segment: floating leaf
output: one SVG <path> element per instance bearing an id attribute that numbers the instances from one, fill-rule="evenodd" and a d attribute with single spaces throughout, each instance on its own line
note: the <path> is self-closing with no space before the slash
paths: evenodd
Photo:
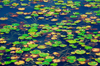
<path id="1" fill-rule="evenodd" d="M 30 53 L 35 54 L 40 54 L 42 52 L 39 50 L 32 50 L 34 51 L 30 51 Z"/>

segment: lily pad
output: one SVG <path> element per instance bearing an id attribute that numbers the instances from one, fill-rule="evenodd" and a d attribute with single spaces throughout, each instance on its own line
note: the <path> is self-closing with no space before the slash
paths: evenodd
<path id="1" fill-rule="evenodd" d="M 52 63 L 49 65 L 53 66 L 57 66 L 59 64 L 55 63 Z"/>
<path id="2" fill-rule="evenodd" d="M 40 53 L 39 56 L 41 57 L 45 57 L 49 55 L 49 53 Z"/>
<path id="3" fill-rule="evenodd" d="M 30 51 L 32 49 L 27 47 L 26 48 L 22 48 L 23 51 Z"/>
<path id="4" fill-rule="evenodd" d="M 67 60 L 67 62 L 72 63 L 76 62 L 74 61 L 76 60 Z"/>
<path id="5" fill-rule="evenodd" d="M 38 44 L 30 44 L 28 45 L 30 48 L 34 48 L 38 46 Z"/>
<path id="6" fill-rule="evenodd" d="M 5 50 L 7 48 L 5 46 L 1 46 L 0 49 L 1 50 Z"/>
<path id="7" fill-rule="evenodd" d="M 12 43 L 14 44 L 20 44 L 20 42 L 19 41 L 15 41 L 15 42 Z"/>
<path id="8" fill-rule="evenodd" d="M 77 58 L 74 56 L 68 56 L 67 59 L 74 60 Z"/>
<path id="9" fill-rule="evenodd" d="M 49 65 L 49 62 L 46 62 L 46 61 L 41 64 L 43 65 Z"/>
<path id="10" fill-rule="evenodd" d="M 3 63 L 7 65 L 11 63 L 11 61 L 5 61 L 5 62 Z"/>
<path id="11" fill-rule="evenodd" d="M 74 40 L 68 40 L 69 43 L 76 43 L 78 41 Z"/>
<path id="12" fill-rule="evenodd" d="M 36 48 L 43 49 L 47 48 L 46 47 L 45 45 L 40 45 Z"/>
<path id="13" fill-rule="evenodd" d="M 92 49 L 92 47 L 90 46 L 85 46 L 85 49 L 89 50 L 87 49 Z"/>
<path id="14" fill-rule="evenodd" d="M 30 51 L 30 53 L 35 54 L 40 54 L 42 52 L 39 50 L 32 50 L 34 51 Z"/>
<path id="15" fill-rule="evenodd" d="M 96 62 L 100 63 L 100 58 L 96 58 L 95 61 L 98 61 Z"/>
<path id="16" fill-rule="evenodd" d="M 87 60 L 84 58 L 79 58 L 76 60 L 84 62 L 85 61 Z"/>
<path id="17" fill-rule="evenodd" d="M 21 50 L 16 50 L 16 53 L 23 53 L 23 51 Z"/>
<path id="18" fill-rule="evenodd" d="M 87 52 L 84 50 L 76 50 L 75 53 L 78 54 L 85 54 Z"/>
<path id="19" fill-rule="evenodd" d="M 92 62 L 88 62 L 88 65 L 98 65 L 98 63 L 94 61 L 90 61 Z"/>
<path id="20" fill-rule="evenodd" d="M 25 61 L 30 62 L 28 61 L 33 61 L 33 59 L 31 58 L 26 58 Z"/>

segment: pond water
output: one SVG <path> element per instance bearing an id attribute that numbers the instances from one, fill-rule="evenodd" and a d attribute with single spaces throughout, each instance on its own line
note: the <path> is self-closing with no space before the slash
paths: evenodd
<path id="1" fill-rule="evenodd" d="M 98 0 L 0 0 L 0 66 L 100 66 L 100 19 L 100 1 Z"/>

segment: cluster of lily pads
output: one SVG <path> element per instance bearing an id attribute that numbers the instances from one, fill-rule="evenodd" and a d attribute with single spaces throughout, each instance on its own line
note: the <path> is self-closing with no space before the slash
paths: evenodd
<path id="1" fill-rule="evenodd" d="M 35 1 L 29 0 L 28 3 L 24 3 L 24 0 L 20 0 L 21 3 L 20 3 L 13 1 L 8 0 L 4 0 L 1 2 L 5 5 L 0 5 L 0 9 L 3 9 L 3 6 L 10 6 L 10 8 L 17 8 L 18 10 L 18 12 L 12 13 L 10 13 L 10 17 L 0 17 L 0 21 L 6 21 L 11 19 L 9 18 L 19 18 L 19 16 L 24 16 L 24 19 L 21 20 L 32 20 L 35 22 L 31 24 L 23 22 L 15 22 L 7 25 L 5 24 L 0 24 L 0 65 L 8 65 L 12 64 L 17 65 L 24 65 L 28 63 L 31 65 L 40 65 L 60 66 L 58 65 L 62 62 L 66 62 L 65 63 L 61 65 L 65 66 L 74 64 L 72 66 L 85 65 L 95 66 L 100 65 L 100 57 L 99 59 L 100 53 L 100 49 L 99 45 L 100 41 L 100 32 L 98 27 L 100 22 L 100 1 L 98 0 L 85 0 L 84 2 L 78 1 L 72 1 L 72 0 L 65 2 L 62 0 L 33 0 Z M 28 5 L 30 8 L 31 6 L 30 2 L 34 4 L 34 7 L 32 7 L 35 10 L 31 12 L 24 12 L 24 11 Z M 92 11 L 85 12 L 84 14 L 78 11 L 78 10 L 83 7 L 92 10 Z M 16 39 L 16 38 L 18 39 L 14 41 L 11 39 L 9 39 L 13 41 L 10 42 L 5 38 L 9 37 L 7 36 L 10 35 Z M 42 3 L 42 2 L 49 3 L 51 2 L 54 3 L 53 6 L 47 6 L 43 4 Z M 42 22 L 42 20 L 47 21 L 47 23 L 45 24 L 39 24 L 38 21 Z M 17 34 L 15 33 L 21 33 L 16 37 L 10 34 Z M 59 18 L 62 17 L 61 19 Z"/>

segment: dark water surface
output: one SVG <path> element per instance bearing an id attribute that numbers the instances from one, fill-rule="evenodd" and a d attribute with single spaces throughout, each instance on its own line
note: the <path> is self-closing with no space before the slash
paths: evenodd
<path id="1" fill-rule="evenodd" d="M 78 41 L 81 41 L 81 40 L 77 40 L 77 43 L 74 44 L 74 43 L 70 43 L 68 41 L 66 41 L 67 39 L 64 39 L 64 37 L 61 37 L 61 35 L 65 35 L 66 37 L 65 38 L 68 38 L 68 36 L 67 35 L 70 35 L 67 32 L 63 32 L 63 31 L 56 31 L 56 30 L 53 30 L 53 32 L 55 32 L 55 33 L 60 33 L 60 35 L 57 35 L 57 39 L 54 40 L 54 39 L 52 40 L 51 37 L 48 38 L 46 38 L 47 34 L 51 34 L 51 32 L 43 33 L 41 31 L 46 30 L 46 28 L 44 30 L 43 27 L 42 28 L 39 28 L 39 26 L 37 28 L 38 31 L 36 31 L 41 33 L 40 36 L 37 37 L 32 37 L 32 39 L 23 39 L 23 40 L 18 39 L 19 36 L 22 36 L 23 34 L 28 34 L 29 32 L 27 30 L 25 31 L 24 29 L 28 29 L 29 30 L 31 27 L 22 27 L 23 29 L 22 31 L 20 27 L 21 27 L 21 23 L 20 22 L 23 22 L 23 24 L 27 24 L 30 25 L 34 23 L 41 25 L 40 24 L 43 24 L 43 25 L 49 25 L 49 26 L 56 25 L 58 26 L 57 23 L 61 23 L 62 20 L 72 20 L 72 24 L 75 21 L 81 18 L 80 15 L 85 14 L 86 12 L 92 12 L 92 14 L 87 16 L 87 18 L 90 18 L 91 16 L 96 16 L 99 20 L 100 16 L 98 16 L 94 13 L 94 11 L 97 11 L 100 10 L 99 8 L 100 8 L 100 7 L 99 8 L 96 8 L 94 9 L 92 8 L 91 7 L 89 8 L 89 7 L 84 7 L 84 3 L 89 3 L 89 2 L 87 2 L 85 0 L 72 0 L 74 3 L 75 1 L 80 1 L 81 3 L 80 4 L 81 6 L 78 7 L 79 8 L 79 10 L 76 10 L 75 9 L 67 6 L 66 6 L 66 9 L 71 10 L 71 12 L 66 15 L 57 15 L 57 17 L 51 16 L 50 17 L 47 17 L 43 15 L 40 15 L 38 17 L 33 17 L 31 19 L 25 19 L 26 16 L 31 16 L 31 14 L 28 15 L 18 15 L 18 17 L 11 17 L 12 14 L 11 13 L 16 14 L 16 12 L 20 11 L 18 10 L 18 8 L 21 8 L 24 7 L 25 9 L 24 11 L 21 12 L 31 12 L 32 13 L 33 11 L 37 11 L 38 12 L 39 11 L 34 9 L 34 7 L 35 5 L 45 5 L 45 7 L 52 7 L 53 6 L 61 8 L 62 10 L 63 8 L 61 8 L 62 7 L 62 5 L 58 5 L 58 6 L 53 3 L 57 2 L 56 0 L 55 2 L 53 0 L 49 0 L 49 2 L 39 2 L 37 1 L 37 3 L 35 4 L 32 3 L 32 1 L 30 2 L 28 0 L 20 1 L 20 0 L 15 0 L 9 4 L 10 6 L 6 6 L 6 5 L 4 5 L 2 2 L 0 2 L 0 5 L 2 5 L 3 6 L 3 8 L 0 8 L 0 17 L 7 17 L 8 18 L 8 20 L 0 20 L 0 29 L 2 29 L 4 26 L 2 26 L 2 24 L 6 24 L 6 25 L 12 25 L 13 23 L 17 23 L 20 24 L 20 26 L 17 26 L 18 29 L 20 29 L 20 30 L 17 31 L 17 30 L 11 30 L 9 33 L 6 33 L 4 32 L 4 34 L 2 35 L 0 34 L 0 38 L 4 38 L 7 42 L 3 44 L 3 43 L 0 43 L 0 48 L 1 46 L 5 46 L 6 47 L 6 49 L 10 49 L 11 47 L 13 47 L 13 42 L 17 41 L 22 42 L 22 41 L 28 41 L 29 42 L 29 41 L 33 41 L 35 38 L 38 42 L 36 44 L 38 44 L 38 45 L 45 45 L 47 48 L 44 49 L 40 49 L 37 47 L 36 48 L 33 48 L 30 51 L 25 51 L 22 53 L 21 54 L 15 53 L 14 54 L 10 53 L 11 51 L 10 52 L 2 52 L 2 50 L 0 49 L 0 53 L 4 53 L 4 55 L 0 55 L 0 62 L 2 62 L 2 64 L 0 66 L 18 66 L 12 62 L 10 64 L 7 64 L 7 65 L 6 64 L 4 65 L 3 64 L 5 61 L 11 61 L 11 58 L 12 56 L 16 56 L 16 55 L 20 57 L 17 59 L 18 62 L 19 60 L 24 60 L 22 58 L 26 58 L 24 55 L 26 54 L 30 54 L 31 55 L 30 51 L 33 51 L 33 50 L 40 50 L 42 53 L 49 53 L 50 54 L 50 56 L 54 56 L 55 58 L 54 59 L 61 59 L 62 57 L 66 57 L 65 61 L 66 60 L 65 62 L 63 62 L 61 61 L 61 62 L 57 63 L 58 65 L 55 65 L 55 66 L 89 66 L 88 62 L 94 61 L 98 63 L 98 65 L 96 65 L 96 66 L 100 66 L 100 63 L 99 62 L 95 60 L 96 58 L 99 58 L 99 56 L 95 55 L 95 52 L 92 52 L 92 49 L 90 49 L 88 50 L 88 49 L 86 49 L 80 45 L 78 44 Z M 70 39 L 71 40 L 77 39 L 78 36 L 80 37 L 80 36 L 82 37 L 85 38 L 82 42 L 85 43 L 86 46 L 91 46 L 92 48 L 100 48 L 100 45 L 99 46 L 100 42 L 91 42 L 91 39 L 88 39 L 86 38 L 87 36 L 79 35 L 79 33 L 75 33 L 76 30 L 78 30 L 78 29 L 76 29 L 78 27 L 80 26 L 80 27 L 83 27 L 83 26 L 88 26 L 88 25 L 91 26 L 91 29 L 88 30 L 82 31 L 85 32 L 85 33 L 83 33 L 84 35 L 89 35 L 86 33 L 86 31 L 88 31 L 92 33 L 91 35 L 92 35 L 92 39 L 94 39 L 93 35 L 96 35 L 96 34 L 93 34 L 93 32 L 97 32 L 100 31 L 100 24 L 99 23 L 96 23 L 96 24 L 86 23 L 86 22 L 84 22 L 85 19 L 81 19 L 81 22 L 80 23 L 78 23 L 76 25 L 67 25 L 67 27 L 74 27 L 75 29 L 61 28 L 62 30 L 65 29 L 65 30 L 72 30 L 72 35 L 74 35 L 73 39 Z M 50 65 L 51 63 L 53 63 L 53 61 L 50 62 L 50 64 L 47 65 L 41 65 L 41 64 L 39 65 L 39 64 L 35 64 L 35 62 L 37 62 L 37 60 L 35 60 L 41 57 L 33 58 L 33 61 L 30 61 L 28 62 L 26 61 L 24 59 L 25 63 L 23 65 L 20 65 L 20 66 L 35 66 L 36 65 L 36 66 L 52 66 L 52 65 Z M 67 58 L 68 56 L 75 56 L 76 57 L 76 59 L 78 59 L 78 58 L 85 58 L 86 59 L 86 63 L 82 65 L 82 64 L 79 63 L 77 60 L 75 60 L 75 62 L 74 63 L 69 63 Z M 53 47 L 53 46 L 45 45 L 46 42 L 49 41 L 52 42 L 52 44 L 57 44 L 55 43 L 56 41 L 61 41 L 62 43 L 59 44 L 65 44 L 65 45 L 68 45 L 66 47 L 60 47 L 59 45 L 58 47 Z M 21 6 L 21 5 L 18 5 L 17 7 L 13 7 L 11 6 L 12 3 L 18 3 L 21 4 L 21 3 L 27 3 L 29 6 Z M 87 52 L 83 54 L 71 54 L 71 52 L 74 52 L 75 50 L 83 50 Z M 70 18 L 71 15 L 73 15 L 74 12 L 79 12 L 81 14 L 77 15 L 78 17 L 74 19 L 73 18 Z M 21 44 L 17 45 L 14 47 L 21 48 L 21 49 L 24 48 L 24 45 Z M 55 56 L 55 55 L 53 55 L 53 52 L 58 52 L 60 56 Z M 38 20 L 38 17 L 44 17 L 45 19 L 42 20 Z M 55 21 L 54 22 L 50 20 L 54 18 L 58 19 L 58 21 Z M 77 48 L 72 48 L 70 45 L 72 44 L 75 45 Z M 71 1 L 71 0 L 63 0 L 64 1 L 64 3 L 67 3 L 67 1 Z M 95 43 L 93 45 L 89 45 L 89 43 Z M 46 20 L 46 18 L 49 18 L 49 20 Z M 93 28 L 98 30 L 92 30 Z M 100 40 L 100 37 L 98 37 L 98 40 Z M 36 27 L 34 28 L 33 29 L 35 30 L 36 29 Z M 0 33 L 2 33 L 2 31 L 0 30 Z M 11 44 L 7 45 L 8 43 L 11 43 Z M 86 53 L 90 53 L 90 54 L 86 54 Z M 11 57 L 7 59 L 7 57 Z M 94 2 L 94 1 L 91 1 L 91 2 Z M 93 21 L 96 22 L 96 20 Z M 47 59 L 44 57 L 44 59 Z M 70 21 L 68 22 L 71 23 Z M 12 7 L 11 9 L 10 7 Z M 67 22 L 65 22 L 67 24 Z M 50 30 L 52 30 L 51 28 Z M 29 36 L 31 36 L 30 34 Z M 100 51 L 98 53 L 100 53 Z M 100 14 L 100 11 L 99 14 Z M 68 19 L 65 19 L 68 18 Z M 100 3 L 100 1 L 99 2 Z"/>

